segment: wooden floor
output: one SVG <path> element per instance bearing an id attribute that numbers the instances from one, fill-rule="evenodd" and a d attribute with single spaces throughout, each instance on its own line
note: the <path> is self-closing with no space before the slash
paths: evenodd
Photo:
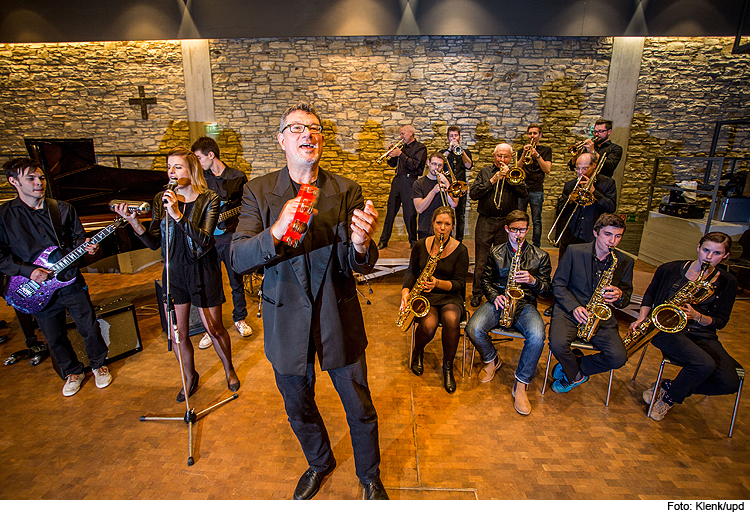
<path id="1" fill-rule="evenodd" d="M 750 499 L 750 391 L 741 403 L 733 439 L 726 438 L 735 396 L 694 397 L 675 407 L 661 424 L 646 418 L 641 393 L 655 379 L 660 358 L 656 351 L 649 352 L 636 382 L 631 382 L 635 360 L 615 373 L 610 407 L 604 407 L 608 376 L 600 375 L 566 395 L 540 393 L 547 352 L 546 348 L 529 389 L 533 412 L 525 417 L 514 412 L 510 391 L 521 342 L 505 343 L 499 348 L 504 364 L 490 384 L 479 384 L 475 371 L 461 379 L 461 361 L 456 364 L 458 390 L 451 396 L 441 387 L 439 342 L 432 342 L 426 352 L 424 376 L 415 377 L 407 367 L 407 336 L 394 326 L 403 272 L 371 283 L 373 294 L 359 288 L 372 304 L 362 303 L 370 345 L 367 351 L 370 387 L 379 416 L 382 479 L 392 499 Z M 141 414 L 184 414 L 185 406 L 176 402 L 179 370 L 159 326 L 153 280 L 161 271 L 157 265 L 135 275 L 86 275 L 95 305 L 122 297 L 135 303 L 145 350 L 109 365 L 115 381 L 106 389 L 97 389 L 89 373 L 79 394 L 67 399 L 61 395 L 62 383 L 47 360 L 35 368 L 26 361 L 0 368 L 0 462 L 0 499 L 288 499 L 307 464 L 289 426 L 262 344 L 262 330 L 255 295 L 248 294 L 252 338 L 242 338 L 230 327 L 235 365 L 242 383 L 238 398 L 204 417 L 194 427 L 196 465 L 187 467 L 187 425 L 183 422 L 139 422 Z M 360 499 L 362 492 L 354 472 L 351 444 L 343 410 L 326 374 L 318 377 L 317 400 L 330 434 L 338 467 L 323 485 L 316 499 Z M 195 351 L 201 385 L 191 402 L 198 411 L 229 395 L 221 366 L 213 350 Z M 728 351 L 746 366 L 750 366 L 748 301 L 738 301 L 721 339 Z M 0 318 L 10 322 L 9 341 L 0 347 L 2 358 L 22 347 L 23 337 L 10 309 L 3 305 Z M 637 263 L 635 293 L 643 293 L 653 268 Z M 224 323 L 231 325 L 231 311 L 225 304 Z M 623 333 L 627 319 L 618 314 Z"/>

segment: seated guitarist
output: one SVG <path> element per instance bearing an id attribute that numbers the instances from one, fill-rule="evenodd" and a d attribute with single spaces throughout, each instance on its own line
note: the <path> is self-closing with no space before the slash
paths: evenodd
<path id="1" fill-rule="evenodd" d="M 82 243 L 89 241 L 75 210 L 69 203 L 45 198 L 46 180 L 39 163 L 27 158 L 16 158 L 5 163 L 3 167 L 9 183 L 17 190 L 18 197 L 0 205 L 0 272 L 9 276 L 20 276 L 42 283 L 50 278 L 48 270 L 34 262 L 41 253 L 50 246 L 58 246 L 66 253 Z M 98 388 L 105 388 L 113 381 L 108 369 L 104 364 L 108 351 L 97 322 L 84 278 L 74 266 L 69 268 L 72 275 L 64 280 L 77 279 L 72 284 L 62 287 L 53 294 L 46 306 L 36 313 L 35 317 L 66 382 L 63 388 L 63 396 L 71 396 L 77 393 L 84 379 L 84 368 L 72 347 L 67 335 L 65 310 L 67 309 L 84 341 L 86 353 Z M 90 255 L 98 250 L 98 244 L 92 244 L 85 248 Z"/>
<path id="2" fill-rule="evenodd" d="M 220 196 L 222 205 L 221 210 L 222 214 L 235 209 L 237 214 L 219 223 L 214 234 L 215 244 L 220 262 L 223 262 L 227 272 L 232 292 L 233 310 L 232 315 L 235 326 L 242 337 L 248 337 L 252 335 L 252 328 L 244 321 L 248 315 L 242 276 L 234 271 L 231 265 L 230 248 L 233 234 L 237 227 L 242 196 L 243 185 L 248 181 L 245 173 L 237 169 L 226 166 L 219 158 L 219 148 L 215 140 L 209 137 L 201 137 L 192 144 L 191 149 L 201 164 L 208 189 L 212 190 Z M 211 346 L 212 342 L 209 334 L 205 333 L 199 343 L 199 348 L 205 349 Z"/>

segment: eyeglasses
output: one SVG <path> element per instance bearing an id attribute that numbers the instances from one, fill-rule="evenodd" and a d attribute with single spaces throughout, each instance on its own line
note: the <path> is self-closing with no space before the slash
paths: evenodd
<path id="1" fill-rule="evenodd" d="M 512 227 L 508 227 L 508 231 L 512 233 L 518 234 L 527 232 L 529 229 L 528 227 L 524 228 Z"/>
<path id="2" fill-rule="evenodd" d="M 319 124 L 313 124 L 293 123 L 288 124 L 282 129 L 282 133 L 288 128 L 291 132 L 296 134 L 300 134 L 304 132 L 305 128 L 309 129 L 311 133 L 316 134 L 322 133 L 323 127 Z"/>
<path id="3" fill-rule="evenodd" d="M 586 172 L 591 166 L 592 165 L 588 165 L 585 167 L 576 167 L 576 173 Z"/>

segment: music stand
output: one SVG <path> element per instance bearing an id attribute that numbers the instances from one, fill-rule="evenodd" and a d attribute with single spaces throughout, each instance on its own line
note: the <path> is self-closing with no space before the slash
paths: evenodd
<path id="1" fill-rule="evenodd" d="M 192 448 L 193 447 L 192 426 L 197 420 L 221 406 L 238 398 L 238 394 L 234 393 L 229 397 L 211 405 L 202 411 L 196 412 L 194 408 L 190 407 L 189 397 L 190 397 L 184 373 L 179 332 L 177 326 L 173 300 L 171 295 L 170 280 L 169 225 L 171 220 L 168 212 L 165 211 L 165 234 L 164 238 L 165 252 L 165 269 L 164 300 L 165 312 L 167 320 L 167 337 L 168 351 L 172 352 L 172 339 L 169 331 L 170 327 L 175 337 L 175 342 L 183 389 L 185 397 L 186 412 L 183 416 L 177 415 L 158 416 L 146 415 L 140 416 L 139 421 L 184 421 L 188 426 L 188 458 L 187 465 L 191 467 L 194 463 Z M 174 189 L 171 181 L 168 189 Z"/>

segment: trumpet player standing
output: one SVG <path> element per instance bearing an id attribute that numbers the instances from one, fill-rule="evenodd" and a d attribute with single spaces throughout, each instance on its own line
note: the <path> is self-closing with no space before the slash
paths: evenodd
<path id="1" fill-rule="evenodd" d="M 528 415 L 532 410 L 525 390 L 534 374 L 545 343 L 545 326 L 537 307 L 537 298 L 551 295 L 551 265 L 549 255 L 543 250 L 525 241 L 530 219 L 524 211 L 516 210 L 507 215 L 504 228 L 508 236 L 508 243 L 492 247 L 483 270 L 481 285 L 485 297 L 491 301 L 482 304 L 471 316 L 466 329 L 466 334 L 479 352 L 484 365 L 479 374 L 479 382 L 486 383 L 491 381 L 502 362 L 489 336 L 489 331 L 501 325 L 504 313 L 509 310 L 511 326 L 523 334 L 525 339 L 516 370 L 513 389 L 514 407 L 519 414 Z M 509 300 L 506 289 L 510 286 L 522 292 L 522 297 L 515 293 L 516 301 Z M 512 278 L 508 275 L 513 268 L 517 269 Z M 517 266 L 512 266 L 516 258 Z M 513 303 L 511 310 L 508 303 Z"/>
<path id="2" fill-rule="evenodd" d="M 522 168 L 525 173 L 525 180 L 528 187 L 528 197 L 519 199 L 518 210 L 525 211 L 530 204 L 533 229 L 532 241 L 535 247 L 541 247 L 542 223 L 542 211 L 544 199 L 544 183 L 545 177 L 551 170 L 552 148 L 538 144 L 543 135 L 541 125 L 534 123 L 527 126 L 527 133 L 529 141 L 518 153 L 518 159 L 526 160 Z"/>
<path id="3" fill-rule="evenodd" d="M 447 128 L 448 147 L 444 154 L 457 181 L 468 182 L 466 171 L 471 169 L 473 165 L 472 155 L 468 148 L 461 144 L 460 127 L 453 125 Z M 456 209 L 456 238 L 460 243 L 463 239 L 466 213 L 467 195 L 465 194 L 458 199 Z"/>
<path id="4" fill-rule="evenodd" d="M 615 170 L 619 163 L 622 157 L 623 151 L 622 147 L 612 142 L 609 138 L 612 132 L 612 121 L 603 119 L 600 119 L 595 122 L 593 130 L 593 137 L 586 139 L 580 143 L 582 150 L 591 154 L 595 154 L 597 162 L 601 156 L 606 155 L 606 160 L 601 170 L 602 175 L 612 178 Z M 569 169 L 575 170 L 576 157 L 574 156 L 569 162 Z"/>
<path id="5" fill-rule="evenodd" d="M 555 302 L 549 333 L 550 350 L 559 363 L 553 369 L 553 391 L 560 393 L 568 392 L 573 388 L 587 381 L 591 375 L 622 367 L 628 358 L 613 315 L 600 323 L 590 342 L 600 351 L 586 356 L 571 350 L 571 344 L 577 337 L 580 325 L 585 325 L 589 318 L 593 317 L 591 299 L 599 290 L 602 303 L 620 308 L 628 305 L 632 293 L 633 259 L 614 248 L 618 245 L 625 230 L 625 223 L 620 217 L 612 214 L 602 214 L 593 227 L 594 242 L 573 245 L 560 261 L 553 277 L 552 285 Z M 602 284 L 601 277 L 611 273 L 611 278 L 607 284 Z"/>
<path id="6" fill-rule="evenodd" d="M 469 188 L 469 195 L 472 200 L 478 200 L 477 210 L 478 214 L 475 231 L 475 267 L 472 291 L 471 307 L 478 307 L 482 301 L 482 296 L 480 282 L 484 265 L 491 246 L 507 242 L 507 233 L 503 228 L 506 216 L 512 211 L 517 209 L 519 199 L 528 197 L 528 189 L 526 183 L 522 181 L 517 184 L 511 184 L 505 180 L 510 168 L 513 152 L 511 145 L 504 142 L 495 147 L 493 154 L 494 163 L 483 168 Z"/>
<path id="7" fill-rule="evenodd" d="M 416 211 L 412 199 L 412 189 L 415 182 L 423 173 L 427 157 L 426 146 L 415 139 L 415 129 L 410 125 L 405 125 L 400 130 L 402 148 L 392 148 L 388 153 L 388 166 L 396 168 L 396 175 L 392 181 L 387 206 L 387 211 L 382 233 L 377 248 L 381 249 L 386 248 L 391 235 L 394 221 L 399 208 L 403 206 L 403 218 L 407 230 L 410 246 L 414 245 L 417 239 Z"/>
<path id="8" fill-rule="evenodd" d="M 445 157 L 440 152 L 434 152 L 429 156 L 428 171 L 415 182 L 412 191 L 413 203 L 418 215 L 417 226 L 417 239 L 420 240 L 431 235 L 433 231 L 432 226 L 432 217 L 435 210 L 442 206 L 449 206 L 455 209 L 457 201 L 447 192 L 450 183 L 443 172 L 447 164 Z"/>
<path id="9" fill-rule="evenodd" d="M 735 369 L 741 365 L 725 351 L 718 339 L 717 332 L 728 323 L 737 292 L 737 280 L 733 275 L 717 269 L 718 264 L 731 256 L 731 238 L 722 232 L 712 232 L 702 237 L 699 242 L 697 259 L 693 261 L 676 261 L 663 264 L 658 268 L 644 295 L 638 319 L 631 326 L 631 330 L 647 319 L 653 307 L 658 306 L 670 299 L 687 283 L 698 279 L 703 263 L 709 264 L 702 280 L 712 285 L 712 293 L 699 303 L 680 305 L 688 321 L 681 331 L 674 333 L 659 332 L 651 341 L 665 356 L 681 365 L 682 369 L 674 380 L 662 380 L 650 417 L 657 421 L 662 420 L 675 403 L 681 403 L 692 394 L 716 395 L 733 394 L 739 389 L 740 380 Z M 644 401 L 650 405 L 655 393 L 655 383 L 643 393 Z"/>
<path id="10" fill-rule="evenodd" d="M 432 223 L 434 235 L 418 241 L 412 249 L 409 266 L 404 278 L 400 311 L 407 310 L 411 291 L 419 281 L 422 293 L 429 303 L 429 308 L 425 315 L 414 320 L 417 325 L 415 333 L 411 369 L 414 374 L 421 376 L 424 369 L 423 362 L 424 348 L 434 337 L 439 324 L 442 324 L 442 337 L 443 359 L 442 363 L 443 383 L 445 390 L 451 394 L 455 392 L 456 386 L 453 370 L 453 364 L 460 336 L 460 323 L 465 312 L 464 299 L 469 260 L 467 247 L 450 236 L 455 220 L 455 212 L 450 206 L 440 206 L 433 214 Z M 435 266 L 431 275 L 422 277 L 422 273 L 432 259 Z"/>

